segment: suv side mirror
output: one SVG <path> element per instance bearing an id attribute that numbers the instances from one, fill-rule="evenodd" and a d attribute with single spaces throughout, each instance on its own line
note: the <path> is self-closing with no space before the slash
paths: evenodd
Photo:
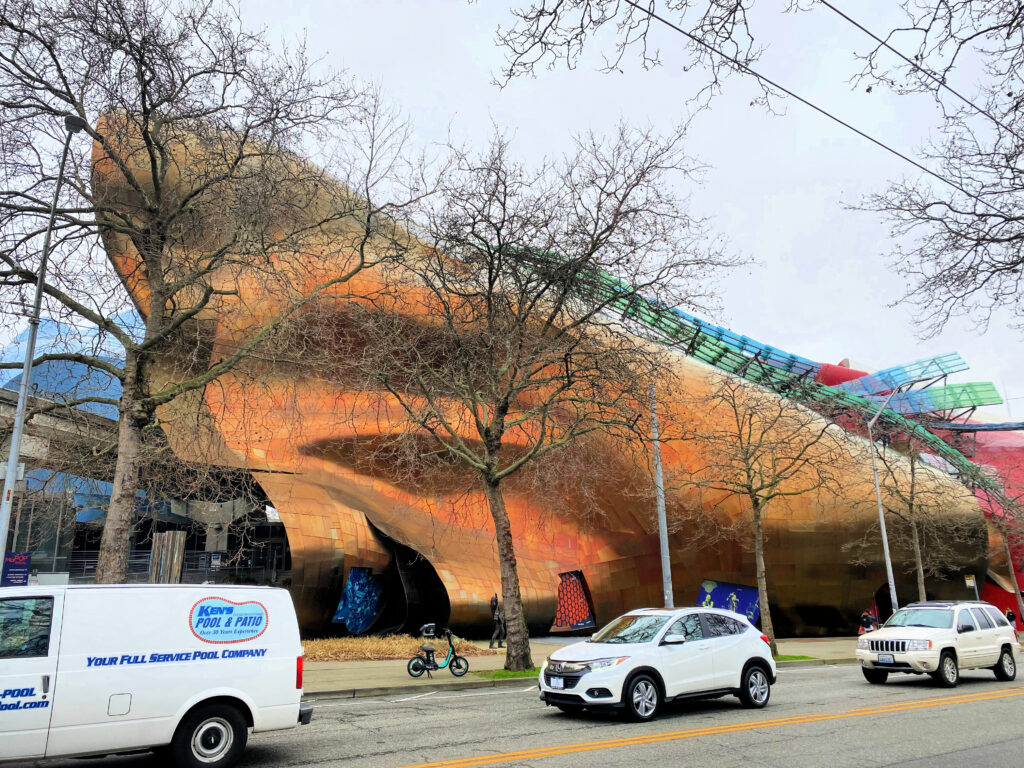
<path id="1" fill-rule="evenodd" d="M 662 640 L 661 644 L 666 645 L 674 645 L 686 643 L 686 638 L 684 635 L 676 634 L 667 634 Z"/>
<path id="2" fill-rule="evenodd" d="M 971 624 L 960 624 L 958 627 L 958 633 L 966 633 L 975 631 L 975 627 Z"/>
<path id="3" fill-rule="evenodd" d="M 1006 612 L 1006 617 L 1007 621 L 1011 623 L 1011 624 L 1016 621 L 1016 614 L 1011 610 Z"/>

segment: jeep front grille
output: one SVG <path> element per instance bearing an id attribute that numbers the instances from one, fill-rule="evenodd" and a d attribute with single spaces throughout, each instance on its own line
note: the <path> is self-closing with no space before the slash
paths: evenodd
<path id="1" fill-rule="evenodd" d="M 907 641 L 903 640 L 891 641 L 893 640 L 870 640 L 870 649 L 872 652 L 895 653 L 906 653 Z"/>

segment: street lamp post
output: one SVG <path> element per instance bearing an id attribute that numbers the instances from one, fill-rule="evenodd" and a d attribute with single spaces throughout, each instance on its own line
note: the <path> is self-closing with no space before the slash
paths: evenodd
<path id="1" fill-rule="evenodd" d="M 41 306 L 52 231 L 56 213 L 56 209 L 71 141 L 74 134 L 87 128 L 87 122 L 78 116 L 70 115 L 64 118 L 66 135 L 47 226 L 44 237 L 40 264 L 36 280 L 33 309 L 29 319 L 29 331 L 16 411 L 11 436 L 7 468 L 0 500 L 0 569 L 4 560 L 18 464 L 24 427 L 36 340 L 40 321 Z"/>
<path id="2" fill-rule="evenodd" d="M 867 422 L 867 430 L 871 453 L 873 478 L 875 487 L 881 536 L 883 547 L 887 576 L 893 612 L 899 608 L 887 536 L 883 505 L 878 476 L 876 456 L 876 447 L 873 435 L 873 429 L 882 413 L 898 390 L 894 388 L 872 419 Z"/>
<path id="3" fill-rule="evenodd" d="M 674 607 L 674 601 L 671 570 L 668 541 L 664 488 L 660 449 L 655 391 L 654 384 L 650 383 L 650 398 L 652 429 L 652 439 L 656 497 L 663 589 L 664 607 L 670 609 Z"/>

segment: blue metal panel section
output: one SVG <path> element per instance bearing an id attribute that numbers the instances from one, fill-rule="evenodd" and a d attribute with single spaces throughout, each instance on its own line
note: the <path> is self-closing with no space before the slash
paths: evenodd
<path id="1" fill-rule="evenodd" d="M 885 369 L 835 386 L 838 389 L 862 396 L 887 392 L 898 387 L 969 369 L 969 366 L 958 353 L 948 353 Z"/>
<path id="2" fill-rule="evenodd" d="M 709 323 L 678 309 L 673 309 L 672 312 L 685 320 L 687 324 L 696 327 L 700 332 L 725 344 L 735 350 L 756 359 L 763 364 L 800 375 L 808 375 L 813 378 L 821 368 L 821 363 L 792 354 L 721 327 Z"/>

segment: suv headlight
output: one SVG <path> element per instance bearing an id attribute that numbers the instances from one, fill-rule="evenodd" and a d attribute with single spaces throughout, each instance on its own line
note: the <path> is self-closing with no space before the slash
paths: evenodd
<path id="1" fill-rule="evenodd" d="M 586 664 L 585 669 L 589 671 L 598 671 L 616 666 L 626 661 L 628 657 L 619 657 L 617 658 L 612 658 L 600 659 L 589 662 Z"/>
<path id="2" fill-rule="evenodd" d="M 866 635 L 863 635 L 858 638 L 857 645 L 857 650 L 870 650 L 869 641 Z"/>
<path id="3" fill-rule="evenodd" d="M 924 651 L 931 650 L 932 646 L 932 641 L 928 640 L 909 640 L 907 643 L 907 651 Z"/>

